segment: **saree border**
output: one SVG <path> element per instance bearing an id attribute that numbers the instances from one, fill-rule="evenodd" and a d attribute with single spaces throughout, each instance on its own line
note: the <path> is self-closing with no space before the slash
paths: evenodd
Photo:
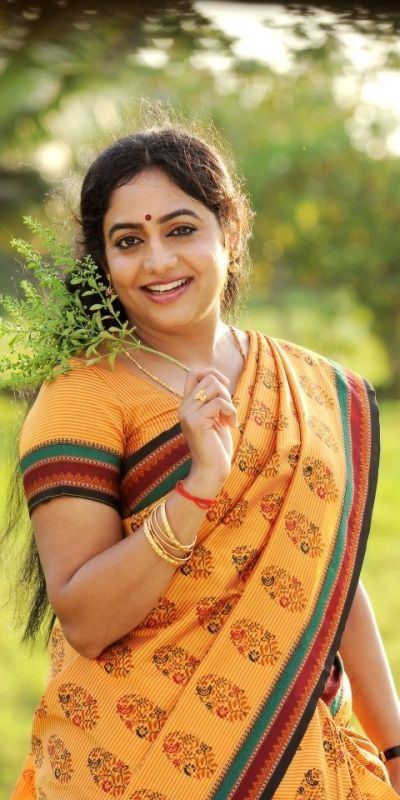
<path id="1" fill-rule="evenodd" d="M 339 566 L 338 572 L 333 569 L 330 589 L 325 585 L 319 596 L 316 609 L 289 666 L 292 673 L 298 668 L 298 675 L 272 723 L 271 700 L 278 697 L 276 691 L 265 705 L 229 767 L 229 771 L 210 795 L 211 800 L 270 800 L 283 778 L 304 735 L 322 693 L 340 642 L 356 589 L 367 543 L 377 482 L 379 458 L 379 427 L 377 406 L 373 389 L 366 381 L 330 362 L 336 386 L 343 430 L 348 479 L 338 529 L 337 539 L 328 570 L 328 576 L 336 556 Z M 296 706 L 310 691 L 309 698 L 295 724 Z M 288 668 L 276 685 L 285 691 L 284 682 L 288 683 Z M 319 621 L 324 612 L 326 624 L 321 626 L 317 620 L 319 606 Z M 339 601 L 347 582 L 348 588 L 345 600 Z M 327 648 L 322 670 L 320 652 Z M 342 556 L 336 554 L 342 540 Z M 339 618 L 337 612 L 338 603 L 342 608 Z M 297 664 L 303 658 L 302 665 Z"/>
<path id="2" fill-rule="evenodd" d="M 126 460 L 123 466 L 122 495 L 127 497 L 124 510 L 124 517 L 138 513 L 154 502 L 167 494 L 176 485 L 177 481 L 187 476 L 192 462 L 188 445 L 182 433 L 180 422 L 150 440 Z"/>

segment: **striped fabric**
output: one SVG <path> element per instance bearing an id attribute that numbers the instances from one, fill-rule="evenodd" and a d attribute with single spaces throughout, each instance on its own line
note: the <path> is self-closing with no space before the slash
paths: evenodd
<path id="1" fill-rule="evenodd" d="M 152 386 L 153 392 L 148 392 L 149 383 L 135 375 L 122 363 L 117 363 L 115 370 L 111 372 L 107 364 L 88 367 L 75 360 L 73 370 L 41 388 L 38 398 L 25 423 L 20 442 L 21 468 L 29 512 L 40 503 L 60 495 L 67 495 L 95 500 L 110 505 L 119 511 L 124 519 L 146 505 L 153 492 L 165 493 L 181 477 L 186 475 L 190 467 L 190 456 L 184 439 L 176 422 L 177 398 Z M 159 435 L 159 415 L 166 421 L 170 420 L 171 427 Z"/>
<path id="2" fill-rule="evenodd" d="M 124 462 L 124 475 L 121 486 L 121 490 L 130 499 L 129 506 L 131 512 L 136 513 L 145 508 L 162 497 L 175 486 L 178 481 L 182 479 L 188 474 L 191 464 L 190 454 L 179 423 L 177 423 L 139 449 Z"/>
<path id="3" fill-rule="evenodd" d="M 24 487 L 30 513 L 37 504 L 63 494 L 73 495 L 95 500 L 109 504 L 119 510 L 120 506 L 120 473 L 121 455 L 117 452 L 76 442 L 72 439 L 63 442 L 56 440 L 33 449 L 21 459 L 21 467 L 24 477 Z"/>
<path id="4" fill-rule="evenodd" d="M 351 688 L 339 653 L 340 641 L 358 581 L 368 534 L 377 476 L 378 430 L 374 392 L 364 380 L 310 351 L 249 331 L 249 356 L 235 393 L 239 427 L 233 431 L 233 461 L 230 475 L 200 529 L 192 560 L 176 570 L 165 593 L 140 625 L 93 660 L 81 658 L 66 641 L 59 625 L 54 628 L 51 645 L 52 676 L 34 716 L 31 754 L 14 794 L 14 800 L 122 797 L 126 800 L 216 800 L 395 800 L 375 744 L 351 729 Z M 88 491 L 93 499 L 116 504 L 118 485 L 126 533 L 134 536 L 153 507 L 190 468 L 190 459 L 177 419 L 178 401 L 119 365 L 113 373 L 104 367 L 93 370 L 78 365 L 71 374 L 44 388 L 27 421 L 20 444 L 28 500 L 33 504 L 61 492 Z"/>

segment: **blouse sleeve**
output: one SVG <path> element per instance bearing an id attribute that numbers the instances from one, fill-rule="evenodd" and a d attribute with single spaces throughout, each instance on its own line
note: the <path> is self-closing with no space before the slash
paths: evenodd
<path id="1" fill-rule="evenodd" d="M 120 510 L 120 485 L 121 467 L 124 450 L 124 420 L 121 402 L 110 381 L 104 380 L 101 367 L 78 363 L 71 371 L 43 385 L 24 423 L 20 438 L 20 466 L 29 513 L 39 504 L 57 496 L 66 495 L 96 500 Z"/>

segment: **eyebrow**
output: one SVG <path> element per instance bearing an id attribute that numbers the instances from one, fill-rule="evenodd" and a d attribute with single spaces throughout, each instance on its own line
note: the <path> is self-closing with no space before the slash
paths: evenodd
<path id="1" fill-rule="evenodd" d="M 195 218 L 200 220 L 200 218 L 193 210 L 189 209 L 181 208 L 183 209 L 178 209 L 160 217 L 156 220 L 157 224 L 162 224 L 169 221 L 174 218 L 180 216 L 191 216 Z M 137 229 L 141 230 L 144 229 L 144 225 L 142 223 L 128 222 L 121 222 L 113 225 L 110 229 L 108 233 L 109 239 L 115 231 L 123 229 Z"/>

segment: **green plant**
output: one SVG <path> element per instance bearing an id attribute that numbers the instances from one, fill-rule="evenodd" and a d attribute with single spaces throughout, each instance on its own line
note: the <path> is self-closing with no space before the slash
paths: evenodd
<path id="1" fill-rule="evenodd" d="M 24 278 L 20 282 L 22 297 L 0 296 L 0 304 L 6 313 L 6 318 L 0 320 L 0 337 L 6 337 L 6 352 L 0 355 L 0 388 L 10 388 L 20 390 L 40 384 L 70 370 L 74 364 L 70 361 L 75 357 L 85 358 L 87 365 L 91 365 L 105 358 L 113 365 L 118 354 L 129 348 L 158 352 L 144 345 L 135 334 L 135 326 L 120 319 L 120 312 L 114 308 L 115 295 L 109 297 L 106 292 L 107 286 L 90 256 L 76 260 L 68 246 L 60 243 L 54 230 L 42 225 L 30 217 L 24 217 L 24 222 L 30 231 L 42 241 L 50 257 L 49 262 L 26 241 L 19 239 L 12 240 L 11 244 L 24 259 L 24 269 L 29 272 L 33 280 Z M 94 302 L 87 309 L 82 301 L 82 297 L 93 297 Z M 187 369 L 184 365 L 163 353 L 157 353 L 168 360 L 172 361 Z M 66 286 L 67 277 L 70 288 Z"/>

